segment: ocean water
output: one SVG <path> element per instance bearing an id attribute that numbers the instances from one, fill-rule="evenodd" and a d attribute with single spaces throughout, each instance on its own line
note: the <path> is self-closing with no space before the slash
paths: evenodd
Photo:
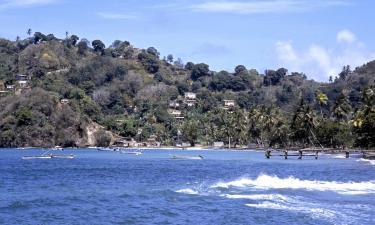
<path id="1" fill-rule="evenodd" d="M 0 224 L 162 224 L 320 224 L 375 224 L 375 162 L 353 158 L 346 159 L 325 155 L 317 159 L 291 159 L 285 160 L 279 157 L 266 160 L 262 152 L 196 151 L 168 150 L 147 150 L 140 156 L 84 149 L 72 150 L 64 150 L 64 154 L 76 154 L 76 159 L 52 159 L 22 160 L 21 156 L 40 154 L 44 150 L 14 150 L 0 150 Z M 206 158 L 202 160 L 172 160 L 171 155 L 202 155 Z"/>

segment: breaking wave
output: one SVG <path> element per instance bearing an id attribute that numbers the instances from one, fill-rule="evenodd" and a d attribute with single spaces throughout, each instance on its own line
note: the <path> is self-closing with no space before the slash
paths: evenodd
<path id="1" fill-rule="evenodd" d="M 375 165 L 375 160 L 364 159 L 362 158 L 360 159 L 359 159 L 356 161 L 365 162 L 371 164 L 371 165 Z"/>
<path id="2" fill-rule="evenodd" d="M 292 177 L 284 178 L 280 178 L 276 176 L 260 175 L 256 179 L 242 178 L 232 181 L 228 182 L 219 182 L 211 186 L 210 188 L 243 188 L 248 187 L 256 189 L 266 189 L 264 190 L 273 189 L 302 189 L 310 191 L 332 191 L 341 194 L 353 195 L 364 194 L 370 194 L 375 193 L 375 181 L 359 182 L 342 182 L 330 181 L 308 180 L 301 180 L 297 178 Z"/>
<path id="3" fill-rule="evenodd" d="M 176 191 L 177 193 L 181 193 L 186 194 L 195 195 L 199 194 L 199 192 L 195 190 L 188 188 L 184 188 L 186 189 L 181 189 Z"/>

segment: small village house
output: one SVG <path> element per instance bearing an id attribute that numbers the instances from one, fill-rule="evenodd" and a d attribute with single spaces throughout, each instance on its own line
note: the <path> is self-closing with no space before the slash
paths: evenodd
<path id="1" fill-rule="evenodd" d="M 26 80 L 18 80 L 17 82 L 20 88 L 22 89 L 27 87 L 28 85 L 28 81 Z"/>
<path id="2" fill-rule="evenodd" d="M 14 90 L 15 89 L 15 85 L 7 85 L 5 86 L 7 90 Z"/>
<path id="3" fill-rule="evenodd" d="M 17 74 L 16 76 L 16 80 L 19 81 L 25 81 L 30 80 L 30 77 L 27 75 L 21 74 Z"/>
<path id="4" fill-rule="evenodd" d="M 169 107 L 172 108 L 176 109 L 180 107 L 180 105 L 177 101 L 173 101 L 169 103 Z"/>
<path id="5" fill-rule="evenodd" d="M 235 107 L 235 101 L 233 100 L 223 100 L 224 104 L 224 109 L 233 109 L 231 108 Z"/>
<path id="6" fill-rule="evenodd" d="M 185 95 L 185 99 L 189 99 L 194 100 L 196 99 L 196 94 L 191 92 L 186 92 Z"/>
<path id="7" fill-rule="evenodd" d="M 62 104 L 68 104 L 69 103 L 69 99 L 63 98 L 65 99 L 61 99 L 60 102 Z"/>
<path id="8" fill-rule="evenodd" d="M 185 95 L 185 104 L 189 107 L 191 107 L 195 105 L 196 101 L 196 94 L 191 92 L 186 92 Z"/>

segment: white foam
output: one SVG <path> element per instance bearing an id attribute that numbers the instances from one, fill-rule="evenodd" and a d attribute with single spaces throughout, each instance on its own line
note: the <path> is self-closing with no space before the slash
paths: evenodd
<path id="1" fill-rule="evenodd" d="M 297 178 L 292 177 L 284 178 L 280 178 L 276 176 L 260 175 L 256 179 L 242 178 L 233 181 L 227 182 L 219 182 L 211 186 L 211 188 L 229 188 L 233 187 L 238 188 L 250 187 L 256 189 L 303 189 L 311 191 L 332 191 L 341 194 L 355 195 L 362 194 L 368 194 L 375 193 L 375 181 L 359 182 L 342 182 L 328 181 L 306 180 L 301 180 Z"/>
<path id="2" fill-rule="evenodd" d="M 302 204 L 286 204 L 276 203 L 268 201 L 265 201 L 260 203 L 254 204 L 245 204 L 246 206 L 256 208 L 268 209 L 285 210 L 292 211 L 296 212 L 296 211 L 304 213 L 309 214 L 314 218 L 319 218 L 323 217 L 328 218 L 333 218 L 337 216 L 337 214 L 333 211 L 324 208 L 316 207 L 315 205 L 305 206 L 297 206 Z"/>
<path id="3" fill-rule="evenodd" d="M 193 190 L 189 188 L 185 188 L 187 189 L 181 189 L 176 191 L 177 193 L 181 193 L 186 194 L 195 195 L 199 194 L 198 191 Z"/>
<path id="4" fill-rule="evenodd" d="M 231 199 L 242 199 L 259 200 L 273 200 L 284 201 L 289 200 L 289 198 L 283 195 L 277 194 L 262 194 L 244 195 L 236 195 L 226 194 L 225 197 Z"/>
<path id="5" fill-rule="evenodd" d="M 356 161 L 365 162 L 371 164 L 371 165 L 375 165 L 375 160 L 364 159 L 362 158 L 360 159 L 359 159 Z"/>

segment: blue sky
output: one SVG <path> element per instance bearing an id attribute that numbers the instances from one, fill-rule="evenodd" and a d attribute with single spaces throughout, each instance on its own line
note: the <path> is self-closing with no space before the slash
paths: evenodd
<path id="1" fill-rule="evenodd" d="M 232 71 L 236 65 L 242 64 L 249 68 L 254 68 L 262 72 L 266 69 L 284 67 L 292 71 L 305 72 L 308 77 L 316 80 L 327 81 L 329 76 L 337 74 L 345 64 L 355 67 L 375 58 L 374 26 L 375 16 L 375 1 L 369 0 L 240 0 L 233 1 L 226 0 L 122 0 L 91 1 L 75 0 L 0 0 L 0 36 L 13 39 L 17 36 L 26 37 L 26 31 L 29 27 L 34 31 L 40 31 L 46 34 L 53 33 L 57 36 L 64 37 L 66 31 L 91 40 L 100 39 L 108 45 L 115 39 L 130 41 L 134 46 L 145 48 L 154 45 L 164 56 L 170 53 L 184 61 L 203 62 L 209 64 L 211 69 Z"/>

